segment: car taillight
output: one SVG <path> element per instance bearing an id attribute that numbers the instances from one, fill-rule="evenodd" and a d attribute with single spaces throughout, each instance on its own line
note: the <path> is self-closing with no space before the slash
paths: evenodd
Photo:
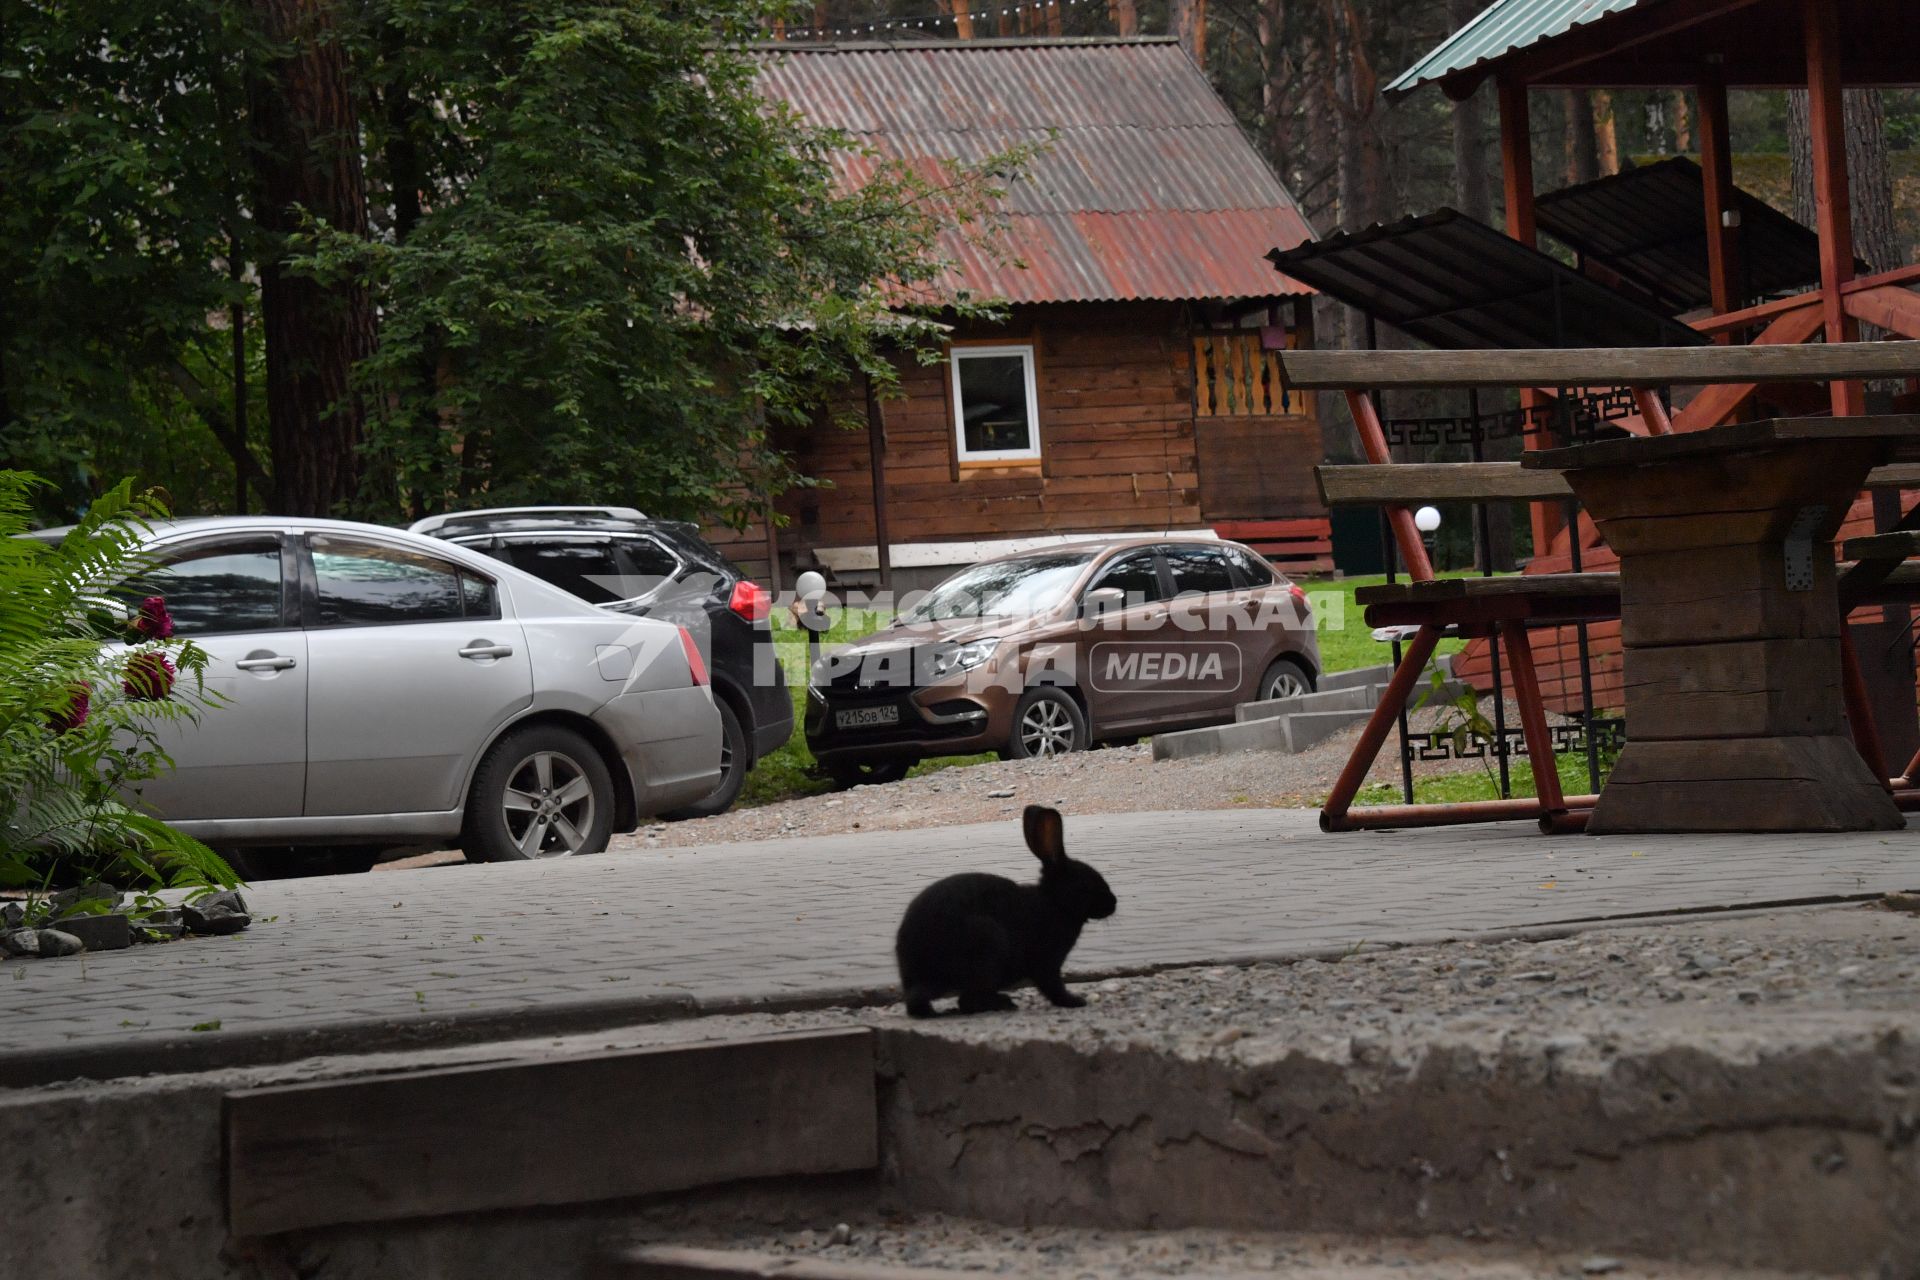
<path id="1" fill-rule="evenodd" d="M 679 627 L 678 631 L 683 650 L 687 659 L 691 677 L 695 686 L 707 686 L 710 682 L 707 666 L 694 639 L 685 627 Z"/>
<path id="2" fill-rule="evenodd" d="M 771 593 L 756 583 L 743 579 L 734 584 L 729 601 L 729 609 L 750 623 L 760 623 L 770 616 L 772 600 Z"/>
<path id="3" fill-rule="evenodd" d="M 1295 602 L 1303 608 L 1309 608 L 1307 593 L 1297 583 L 1289 583 L 1288 592 Z"/>

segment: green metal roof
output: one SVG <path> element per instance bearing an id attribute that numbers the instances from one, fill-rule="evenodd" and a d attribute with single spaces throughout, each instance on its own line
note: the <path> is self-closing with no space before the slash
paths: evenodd
<path id="1" fill-rule="evenodd" d="M 1384 91 L 1387 96 L 1398 96 L 1424 85 L 1498 59 L 1509 53 L 1564 34 L 1571 29 L 1657 0 L 1497 0 L 1393 81 Z"/>

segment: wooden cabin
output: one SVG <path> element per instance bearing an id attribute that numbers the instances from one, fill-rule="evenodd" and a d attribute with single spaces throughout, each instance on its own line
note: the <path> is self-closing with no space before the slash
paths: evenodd
<path id="1" fill-rule="evenodd" d="M 763 86 L 819 124 L 844 128 L 884 156 L 977 158 L 1015 143 L 1055 139 L 1005 196 L 1002 260 L 953 238 L 942 250 L 953 264 L 941 286 L 1006 303 L 1004 323 L 954 323 L 945 359 L 931 366 L 902 359 L 900 395 L 862 406 L 863 386 L 849 387 L 850 405 L 865 412 L 865 432 L 822 424 L 787 442 L 802 471 L 826 484 L 777 497 L 783 527 L 720 536 L 733 558 L 779 585 L 814 567 L 843 587 L 913 589 L 982 558 L 1091 535 L 1145 532 L 1216 533 L 1252 543 L 1295 572 L 1331 568 L 1329 530 L 1311 475 L 1324 450 L 1313 404 L 1283 392 L 1273 352 L 1312 341 L 1309 289 L 1276 273 L 1264 255 L 1312 234 L 1299 208 L 1175 40 L 1103 38 L 792 46 L 768 52 Z"/>

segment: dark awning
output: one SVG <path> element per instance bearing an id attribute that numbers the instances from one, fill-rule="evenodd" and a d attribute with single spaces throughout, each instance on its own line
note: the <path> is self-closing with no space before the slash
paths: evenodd
<path id="1" fill-rule="evenodd" d="M 1436 348 L 1457 349 L 1617 347 L 1699 345 L 1707 340 L 1694 330 L 1455 210 L 1443 209 L 1434 213 L 1333 236 L 1267 255 L 1276 269 Z"/>
<path id="2" fill-rule="evenodd" d="M 1678 157 L 1538 197 L 1535 211 L 1540 229 L 1641 288 L 1674 314 L 1710 305 L 1703 170 L 1690 159 Z M 1743 243 L 1741 293 L 1751 299 L 1797 290 L 1820 280 L 1818 235 L 1749 193 L 1735 190 Z"/>

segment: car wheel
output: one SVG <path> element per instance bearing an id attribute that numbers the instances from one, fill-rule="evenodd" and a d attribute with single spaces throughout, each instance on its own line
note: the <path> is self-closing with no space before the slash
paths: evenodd
<path id="1" fill-rule="evenodd" d="M 725 811 L 733 804 L 743 785 L 749 766 L 746 737 L 737 715 L 725 699 L 715 699 L 722 726 L 721 779 L 717 787 L 702 800 L 661 815 L 666 819 L 675 821 L 716 815 Z"/>
<path id="2" fill-rule="evenodd" d="M 509 861 L 600 853 L 609 841 L 613 821 L 614 789 L 610 772 L 597 750 L 577 732 L 555 726 L 537 726 L 509 733 L 486 754 L 475 776 L 467 811 L 462 847 L 472 861 Z"/>
<path id="3" fill-rule="evenodd" d="M 1274 660 L 1263 675 L 1256 694 L 1256 702 L 1301 696 L 1313 692 L 1314 683 L 1312 678 L 1301 664 L 1290 658 L 1282 657 Z"/>
<path id="4" fill-rule="evenodd" d="M 911 762 L 894 760 L 837 760 L 825 764 L 824 768 L 836 789 L 843 790 L 862 785 L 878 785 L 896 782 L 904 778 L 911 767 Z"/>
<path id="5" fill-rule="evenodd" d="M 1039 686 L 1028 691 L 1016 706 L 1012 734 L 1002 755 L 1010 759 L 1048 758 L 1086 749 L 1089 738 L 1087 722 L 1078 705 L 1069 694 L 1053 686 Z"/>

